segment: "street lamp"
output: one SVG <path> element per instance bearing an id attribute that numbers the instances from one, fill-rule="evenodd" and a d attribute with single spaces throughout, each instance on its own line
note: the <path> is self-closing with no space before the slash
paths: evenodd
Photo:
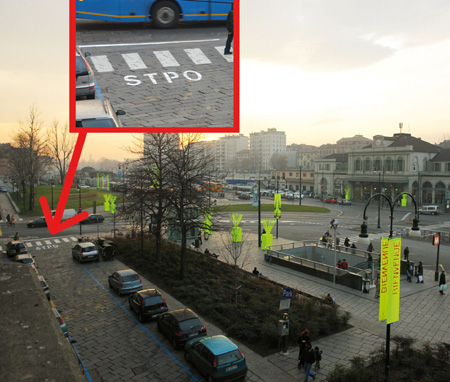
<path id="1" fill-rule="evenodd" d="M 408 195 L 412 200 L 414 204 L 415 210 L 415 217 L 413 220 L 413 225 L 410 231 L 409 236 L 415 237 L 419 237 L 421 235 L 420 230 L 418 224 L 419 220 L 418 209 L 414 197 L 410 194 L 406 192 L 402 192 L 391 202 L 390 198 L 383 194 L 382 193 L 378 193 L 372 196 L 367 202 L 364 209 L 363 218 L 363 222 L 361 226 L 361 232 L 359 236 L 358 243 L 364 245 L 364 244 L 368 245 L 370 241 L 369 240 L 367 230 L 367 220 L 366 211 L 372 199 L 379 197 L 381 200 L 381 197 L 385 198 L 389 205 L 390 211 L 390 224 L 389 239 L 393 238 L 393 231 L 394 209 L 396 204 L 404 195 Z M 389 364 L 390 342 L 390 325 L 392 324 L 387 324 L 386 333 L 386 344 L 385 367 L 385 379 L 388 380 L 389 370 Z"/>
<path id="2" fill-rule="evenodd" d="M 299 175 L 299 205 L 301 205 L 302 197 L 302 166 L 300 166 L 299 169 L 300 174 Z"/>
<path id="3" fill-rule="evenodd" d="M 52 210 L 54 209 L 53 196 L 53 192 L 54 182 L 52 179 L 51 184 L 51 206 Z"/>
<path id="4" fill-rule="evenodd" d="M 81 213 L 82 208 L 81 203 L 81 189 L 78 184 L 79 198 L 79 204 L 78 213 Z M 80 237 L 82 234 L 82 225 L 80 220 L 79 224 L 80 228 Z"/>

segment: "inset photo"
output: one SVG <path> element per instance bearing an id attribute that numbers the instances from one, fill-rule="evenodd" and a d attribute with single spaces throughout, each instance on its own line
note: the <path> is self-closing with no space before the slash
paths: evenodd
<path id="1" fill-rule="evenodd" d="M 156 132 L 183 132 L 228 133 L 239 132 L 239 0 L 205 0 L 201 1 L 183 0 L 70 0 L 70 71 L 77 74 L 70 77 L 70 132 L 125 132 L 129 133 Z"/>

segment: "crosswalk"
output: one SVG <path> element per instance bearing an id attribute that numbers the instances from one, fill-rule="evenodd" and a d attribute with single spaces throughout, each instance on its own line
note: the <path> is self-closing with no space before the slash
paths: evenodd
<path id="1" fill-rule="evenodd" d="M 195 65 L 206 65 L 210 64 L 219 57 L 229 63 L 233 63 L 233 55 L 224 55 L 224 46 L 214 47 L 217 52 L 211 50 L 211 54 L 215 57 L 208 57 L 206 53 L 199 48 L 182 49 L 182 55 L 178 60 L 170 50 L 163 50 L 153 51 L 153 55 L 162 67 L 167 68 L 176 67 L 180 67 L 179 59 L 185 57 Z M 101 73 L 116 71 L 114 67 L 107 55 L 92 55 L 88 57 L 91 61 L 92 65 L 96 72 Z M 148 67 L 144 60 L 139 53 L 125 53 L 120 55 L 129 69 L 134 71 L 148 69 Z M 177 51 L 177 57 L 181 53 Z M 117 67 L 122 66 L 121 64 L 117 64 Z"/>
<path id="2" fill-rule="evenodd" d="M 29 248 L 38 247 L 40 247 L 44 245 L 51 245 L 55 244 L 68 243 L 77 242 L 78 238 L 71 236 L 73 237 L 62 237 L 50 239 L 44 239 L 24 240 L 24 241 Z"/>

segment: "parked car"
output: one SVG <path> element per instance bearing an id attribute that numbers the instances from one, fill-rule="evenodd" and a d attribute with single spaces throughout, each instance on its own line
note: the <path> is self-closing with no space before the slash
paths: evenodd
<path id="1" fill-rule="evenodd" d="M 135 292 L 142 289 L 142 282 L 140 277 L 135 271 L 130 269 L 115 271 L 113 274 L 108 277 L 108 283 L 110 288 L 115 290 L 120 297 L 122 294 Z"/>
<path id="2" fill-rule="evenodd" d="M 32 221 L 30 221 L 27 223 L 27 227 L 29 228 L 40 227 L 47 227 L 47 223 L 44 217 L 40 217 Z"/>
<path id="3" fill-rule="evenodd" d="M 103 100 L 97 99 L 94 100 L 82 100 L 76 102 L 76 127 L 100 128 L 103 127 L 123 127 L 118 117 L 118 116 L 127 114 L 122 110 L 115 111 L 110 102 L 104 98 Z"/>
<path id="4" fill-rule="evenodd" d="M 48 283 L 47 285 L 46 281 L 43 276 L 39 275 L 38 274 L 38 279 L 48 300 L 50 300 L 50 293 Z"/>
<path id="5" fill-rule="evenodd" d="M 16 255 L 29 253 L 28 249 L 25 243 L 19 240 L 14 240 L 16 241 L 11 241 L 6 244 L 6 252 L 8 257 L 11 258 L 16 256 Z"/>
<path id="6" fill-rule="evenodd" d="M 431 205 L 427 206 L 423 206 L 423 207 L 419 209 L 419 214 L 424 214 L 437 215 L 440 213 L 439 206 L 435 205 Z"/>
<path id="7" fill-rule="evenodd" d="M 344 205 L 350 205 L 352 204 L 351 200 L 347 199 L 341 199 L 339 202 L 339 204 Z"/>
<path id="8" fill-rule="evenodd" d="M 244 194 L 241 194 L 237 197 L 240 199 L 244 200 L 248 200 L 252 197 L 248 194 L 242 193 Z"/>
<path id="9" fill-rule="evenodd" d="M 1 192 L 6 193 L 8 192 L 8 189 L 6 187 L 2 187 L 1 190 Z"/>
<path id="10" fill-rule="evenodd" d="M 336 204 L 337 202 L 337 198 L 335 197 L 328 197 L 324 199 L 324 202 L 329 203 L 331 203 Z"/>
<path id="11" fill-rule="evenodd" d="M 91 55 L 88 53 L 84 54 L 77 45 L 76 50 L 76 59 L 75 63 L 76 67 L 76 99 L 86 96 L 87 99 L 95 99 L 95 83 L 94 74 L 92 70 L 84 57 Z"/>
<path id="12" fill-rule="evenodd" d="M 80 222 L 82 224 L 91 224 L 102 223 L 104 220 L 104 216 L 99 214 L 91 214 L 85 219 Z"/>
<path id="13" fill-rule="evenodd" d="M 247 373 L 247 367 L 245 357 L 238 347 L 233 342 L 223 335 L 208 337 L 199 337 L 188 341 L 185 346 L 185 357 L 188 362 L 192 362 L 201 373 L 205 376 L 207 381 L 232 381 L 240 379 L 244 379 Z"/>
<path id="14" fill-rule="evenodd" d="M 34 266 L 35 267 L 36 265 L 34 259 L 28 254 L 22 254 L 20 255 L 16 255 L 14 259 L 17 262 L 24 264 L 29 264 Z"/>
<path id="15" fill-rule="evenodd" d="M 72 255 L 73 259 L 77 259 L 80 263 L 86 261 L 98 261 L 99 259 L 99 254 L 97 248 L 93 243 L 89 242 L 82 242 L 75 245 L 72 249 Z"/>
<path id="16" fill-rule="evenodd" d="M 160 314 L 168 311 L 168 308 L 165 299 L 157 289 L 144 289 L 136 292 L 129 296 L 129 301 L 130 309 L 136 314 L 140 322 L 143 322 L 147 319 L 151 319 L 156 317 Z"/>
<path id="17" fill-rule="evenodd" d="M 52 310 L 58 322 L 65 337 L 68 337 L 68 330 L 63 318 L 62 317 L 59 312 L 54 306 L 52 309 Z"/>
<path id="18" fill-rule="evenodd" d="M 202 323 L 197 315 L 191 309 L 180 309 L 178 310 L 170 311 L 157 317 L 157 325 L 158 331 L 164 334 L 170 341 L 175 349 L 183 346 L 189 340 L 193 338 L 205 336 L 207 335 L 206 326 Z"/>

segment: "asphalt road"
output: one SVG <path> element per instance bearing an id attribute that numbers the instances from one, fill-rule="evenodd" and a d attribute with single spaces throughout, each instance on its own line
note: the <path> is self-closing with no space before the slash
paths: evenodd
<path id="1" fill-rule="evenodd" d="M 97 96 L 109 99 L 116 110 L 121 109 L 128 113 L 120 118 L 125 127 L 233 127 L 233 55 L 223 55 L 227 34 L 224 22 L 198 23 L 181 23 L 177 28 L 169 30 L 152 29 L 148 23 L 116 23 L 77 19 L 77 43 L 83 51 L 92 54 L 87 59 L 94 71 L 97 84 Z"/>

